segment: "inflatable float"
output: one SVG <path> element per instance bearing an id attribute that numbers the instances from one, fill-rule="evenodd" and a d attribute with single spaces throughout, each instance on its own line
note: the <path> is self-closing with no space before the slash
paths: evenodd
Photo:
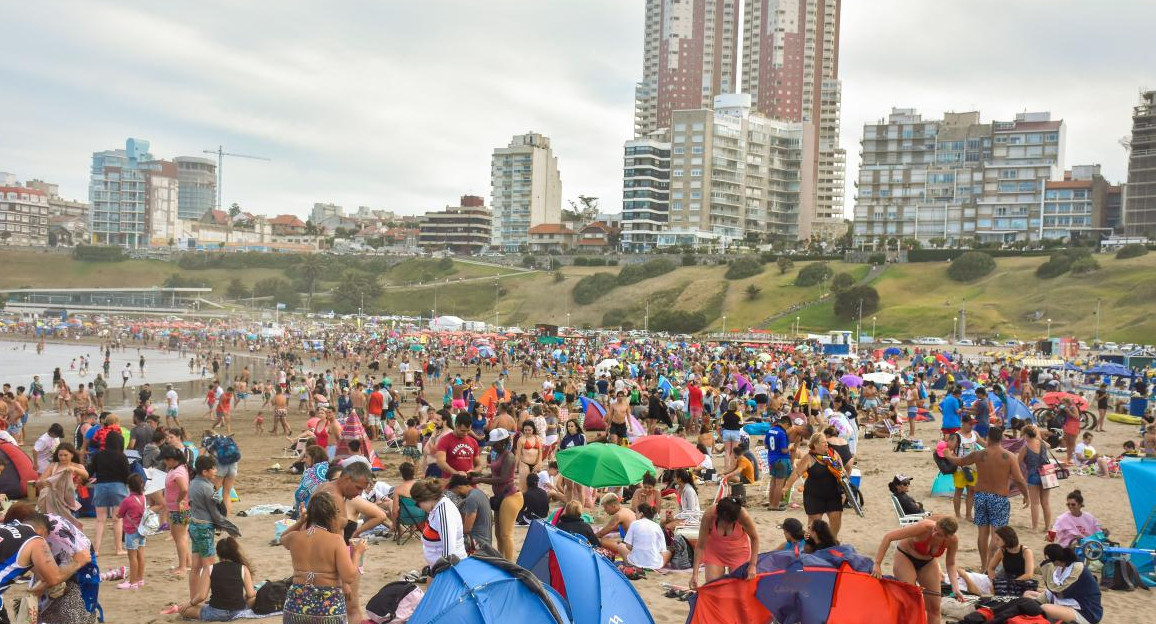
<path id="1" fill-rule="evenodd" d="M 1117 413 L 1109 413 L 1107 416 L 1107 420 L 1123 424 L 1134 425 L 1139 425 L 1143 422 L 1141 417 L 1127 414 Z"/>

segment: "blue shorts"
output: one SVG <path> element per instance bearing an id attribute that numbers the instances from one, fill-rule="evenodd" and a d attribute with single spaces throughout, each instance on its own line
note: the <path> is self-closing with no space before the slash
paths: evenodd
<path id="1" fill-rule="evenodd" d="M 136 550 L 142 547 L 146 546 L 146 537 L 138 533 L 124 533 L 125 550 L 131 551 Z"/>
<path id="2" fill-rule="evenodd" d="M 724 443 L 728 442 L 739 443 L 741 440 L 741 430 L 721 429 L 721 438 Z"/>
<path id="3" fill-rule="evenodd" d="M 974 499 L 974 525 L 979 526 L 989 526 L 996 528 L 1007 526 L 1010 518 L 1010 502 L 1007 497 L 988 492 L 976 492 Z"/>
<path id="4" fill-rule="evenodd" d="M 785 479 L 789 477 L 792 472 L 792 465 L 790 459 L 786 458 L 779 458 L 770 463 L 769 469 L 772 479 Z"/>
<path id="5" fill-rule="evenodd" d="M 128 495 L 128 490 L 126 484 L 122 483 L 96 483 L 93 488 L 92 505 L 97 508 L 117 508 Z"/>
<path id="6" fill-rule="evenodd" d="M 230 621 L 236 618 L 243 611 L 239 610 L 235 611 L 231 610 L 218 609 L 208 604 L 203 604 L 198 618 L 202 621 Z"/>

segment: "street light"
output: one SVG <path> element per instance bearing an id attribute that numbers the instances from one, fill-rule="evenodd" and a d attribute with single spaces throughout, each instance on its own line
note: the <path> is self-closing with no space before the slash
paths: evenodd
<path id="1" fill-rule="evenodd" d="M 1101 298 L 1097 298 L 1095 317 L 1095 331 L 1094 344 L 1099 342 L 1100 310 L 1101 302 Z"/>
<path id="2" fill-rule="evenodd" d="M 872 320 L 872 334 L 871 332 L 872 341 L 875 342 L 876 330 L 876 325 L 877 317 L 873 315 Z"/>
<path id="3" fill-rule="evenodd" d="M 726 315 L 722 315 L 722 330 L 725 335 L 726 332 L 726 322 L 727 318 Z"/>
<path id="4" fill-rule="evenodd" d="M 958 317 L 953 317 L 953 322 L 952 339 L 954 342 L 957 336 L 957 329 Z"/>
<path id="5" fill-rule="evenodd" d="M 1051 338 L 1051 329 L 1052 319 L 1048 317 L 1047 322 L 1047 339 L 1050 340 Z"/>
<path id="6" fill-rule="evenodd" d="M 800 331 L 800 317 L 796 315 L 795 331 L 795 335 L 798 336 Z"/>

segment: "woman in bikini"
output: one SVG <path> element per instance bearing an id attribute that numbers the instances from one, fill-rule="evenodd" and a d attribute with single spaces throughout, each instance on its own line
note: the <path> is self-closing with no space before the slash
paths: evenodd
<path id="1" fill-rule="evenodd" d="M 538 435 L 535 423 L 528 419 L 521 423 L 521 434 L 517 442 L 516 453 L 520 468 L 524 470 L 524 474 L 536 473 L 542 458 L 542 442 Z"/>
<path id="2" fill-rule="evenodd" d="M 350 587 L 360 574 L 355 563 L 366 549 L 366 542 L 360 542 L 347 547 L 342 537 L 342 521 L 337 502 L 326 492 L 311 498 L 305 516 L 282 535 L 281 544 L 290 551 L 294 572 L 283 609 L 283 623 L 288 624 L 334 624 L 360 620 L 360 607 L 355 603 L 347 604 L 346 598 L 351 594 Z"/>
<path id="3" fill-rule="evenodd" d="M 893 576 L 900 581 L 922 586 L 928 622 L 940 622 L 940 590 L 942 577 L 937 559 L 944 554 L 949 579 L 953 586 L 962 586 L 964 583 L 956 566 L 955 558 L 958 547 L 958 522 L 950 516 L 937 516 L 887 533 L 883 537 L 876 556 L 873 574 L 876 578 L 882 578 L 883 571 L 882 564 L 891 544 L 898 541 L 897 554 L 893 559 Z M 957 593 L 956 598 L 962 601 L 962 597 Z"/>

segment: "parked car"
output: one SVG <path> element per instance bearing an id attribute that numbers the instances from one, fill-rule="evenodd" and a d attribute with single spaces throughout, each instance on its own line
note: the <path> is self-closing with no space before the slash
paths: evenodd
<path id="1" fill-rule="evenodd" d="M 921 337 L 913 341 L 917 344 L 926 345 L 947 345 L 948 341 L 942 338 L 938 337 Z"/>
<path id="2" fill-rule="evenodd" d="M 955 343 L 959 346 L 975 346 L 975 342 L 970 339 L 960 339 Z"/>
<path id="3" fill-rule="evenodd" d="M 1119 346 L 1114 342 L 1105 342 L 1102 349 L 1110 351 L 1115 351 L 1119 350 Z"/>
<path id="4" fill-rule="evenodd" d="M 902 343 L 900 340 L 892 338 L 886 338 L 879 340 L 880 343 L 885 344 L 897 345 Z"/>

